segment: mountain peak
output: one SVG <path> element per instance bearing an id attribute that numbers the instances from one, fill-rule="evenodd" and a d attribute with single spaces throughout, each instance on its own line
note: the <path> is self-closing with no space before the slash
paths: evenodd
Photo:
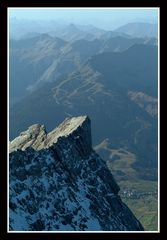
<path id="1" fill-rule="evenodd" d="M 118 231 L 135 230 L 139 231 L 144 230 L 142 226 L 125 204 L 121 200 L 120 196 L 118 195 L 119 187 L 115 181 L 105 162 L 92 150 L 91 138 L 90 119 L 86 116 L 80 116 L 67 119 L 49 134 L 46 134 L 45 129 L 43 125 L 35 124 L 30 127 L 11 143 L 13 150 L 15 142 L 15 149 L 19 149 L 22 151 L 15 151 L 11 152 L 9 156 L 10 166 L 10 198 L 9 202 L 10 208 L 10 230 L 37 231 L 56 231 L 83 231 L 87 230 L 100 231 Z"/>
<path id="2" fill-rule="evenodd" d="M 25 150 L 29 147 L 33 147 L 34 149 L 38 149 L 38 148 L 44 139 L 46 139 L 46 134 L 45 125 L 35 124 L 31 126 L 25 131 L 20 133 L 20 135 L 14 139 L 14 140 L 10 142 L 9 146 L 10 152 L 11 152 L 15 151 L 19 149 L 21 150 Z"/>
<path id="3" fill-rule="evenodd" d="M 60 136 L 67 136 L 77 129 L 78 127 L 82 126 L 85 122 L 89 121 L 89 118 L 86 116 L 78 116 L 80 117 L 75 117 L 69 118 L 71 117 L 66 118 L 56 129 L 51 132 L 50 132 L 49 136 L 54 135 L 55 135 L 54 137 L 58 138 Z"/>
<path id="4" fill-rule="evenodd" d="M 54 130 L 47 134 L 46 132 L 45 125 L 35 124 L 31 126 L 25 131 L 20 133 L 20 135 L 12 141 L 10 143 L 10 153 L 19 149 L 24 151 L 25 150 L 29 147 L 31 147 L 36 150 L 40 150 L 44 148 L 48 148 L 57 143 L 60 138 L 67 138 L 71 136 L 69 135 L 75 135 L 75 132 L 80 135 L 84 136 L 84 145 L 86 142 L 86 146 L 89 150 L 92 147 L 91 142 L 91 137 L 90 120 L 88 116 L 78 116 L 80 117 L 75 117 L 67 118 L 56 128 Z"/>

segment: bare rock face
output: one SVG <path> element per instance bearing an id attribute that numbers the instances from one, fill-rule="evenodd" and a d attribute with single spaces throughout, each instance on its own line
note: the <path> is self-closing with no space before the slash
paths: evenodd
<path id="1" fill-rule="evenodd" d="M 10 148 L 9 164 L 10 166 L 10 200 L 9 204 L 10 208 L 10 230 L 13 231 L 140 231 L 144 229 L 133 214 L 123 202 L 118 194 L 119 188 L 112 175 L 104 162 L 96 153 L 92 148 L 90 119 L 86 116 L 81 116 L 67 119 L 55 129 L 51 132 L 47 134 L 43 125 L 36 124 L 31 126 L 27 131 L 23 132 L 9 144 Z"/>
<path id="2" fill-rule="evenodd" d="M 31 126 L 27 130 L 23 132 L 16 138 L 11 142 L 10 143 L 10 153 L 19 149 L 21 150 L 25 150 L 29 147 L 31 147 L 36 150 L 39 150 L 44 148 L 48 148 L 52 146 L 54 144 L 62 137 L 66 138 L 70 138 L 71 133 L 72 135 L 72 139 L 79 143 L 79 142 L 82 144 L 78 137 L 83 138 L 84 138 L 83 144 L 86 144 L 86 146 L 82 146 L 80 147 L 85 148 L 85 151 L 90 151 L 91 149 L 91 135 L 90 122 L 89 118 L 85 116 L 80 116 L 82 117 L 72 118 L 68 118 L 61 124 L 51 132 L 47 135 L 46 132 L 44 125 L 36 124 L 35 124 Z M 79 136 L 78 134 L 79 131 Z"/>
<path id="3" fill-rule="evenodd" d="M 45 139 L 46 137 L 46 133 L 44 125 L 36 124 L 35 124 L 31 126 L 27 130 L 23 132 L 16 138 L 11 142 L 10 143 L 10 152 L 17 151 L 15 150 L 21 149 L 19 150 L 24 150 L 29 147 L 33 147 L 34 149 L 38 149 L 39 147 Z"/>

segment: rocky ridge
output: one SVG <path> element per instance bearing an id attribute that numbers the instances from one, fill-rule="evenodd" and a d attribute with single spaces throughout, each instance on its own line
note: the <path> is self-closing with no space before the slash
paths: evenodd
<path id="1" fill-rule="evenodd" d="M 51 132 L 47 134 L 44 126 L 37 124 L 31 126 L 27 131 L 23 132 L 9 144 L 10 153 L 9 158 L 10 171 L 9 176 L 10 197 L 9 202 L 10 211 L 9 215 L 10 219 L 10 231 L 19 231 L 140 231 L 144 230 L 142 226 L 130 210 L 122 201 L 118 193 L 120 189 L 106 165 L 106 164 L 92 148 L 90 119 L 86 116 L 68 118 L 61 124 Z"/>

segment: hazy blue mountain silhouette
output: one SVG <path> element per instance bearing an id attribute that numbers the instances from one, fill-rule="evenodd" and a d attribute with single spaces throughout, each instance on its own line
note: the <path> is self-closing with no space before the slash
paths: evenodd
<path id="1" fill-rule="evenodd" d="M 120 52 L 125 50 L 137 43 L 139 44 L 154 45 L 156 44 L 156 39 L 131 38 L 127 38 L 119 36 L 115 37 L 111 37 L 107 40 L 97 39 L 90 41 L 84 39 L 78 40 L 72 43 L 68 42 L 56 37 L 52 37 L 47 34 L 41 34 L 33 37 L 28 38 L 19 40 L 10 40 L 10 62 L 9 66 L 10 76 L 10 105 L 12 105 L 23 97 L 27 94 L 32 90 L 38 87 L 47 82 L 54 81 L 61 75 L 67 75 L 73 71 L 77 71 L 90 57 L 96 54 L 106 52 Z"/>

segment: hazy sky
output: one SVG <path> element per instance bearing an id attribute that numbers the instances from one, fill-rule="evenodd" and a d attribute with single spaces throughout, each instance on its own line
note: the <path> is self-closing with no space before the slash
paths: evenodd
<path id="1" fill-rule="evenodd" d="M 141 22 L 149 22 L 153 23 L 157 22 L 158 16 L 158 9 L 154 8 L 143 8 L 145 9 L 139 8 L 101 8 L 73 8 L 18 8 L 9 8 L 9 18 L 25 19 L 38 20 L 36 19 L 47 20 L 56 20 L 61 21 L 65 23 L 73 22 L 79 24 L 86 24 L 84 25 L 90 24 L 106 29 L 113 29 L 119 26 L 127 23 L 136 21 Z"/>

